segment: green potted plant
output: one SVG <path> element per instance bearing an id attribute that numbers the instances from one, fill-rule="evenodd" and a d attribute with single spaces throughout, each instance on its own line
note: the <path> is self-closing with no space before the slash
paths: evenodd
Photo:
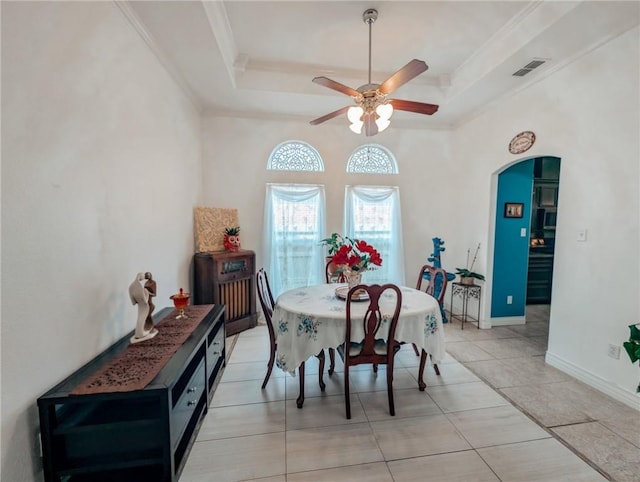
<path id="1" fill-rule="evenodd" d="M 628 355 L 630 359 L 632 364 L 639 360 L 640 360 L 640 330 L 638 327 L 640 324 L 633 325 L 629 325 L 630 333 L 629 340 L 623 343 L 623 346 Z M 636 389 L 636 393 L 640 393 L 640 382 Z"/>
<path id="2" fill-rule="evenodd" d="M 470 285 L 474 284 L 475 279 L 484 281 L 485 279 L 484 275 L 477 273 L 473 271 L 473 266 L 475 263 L 479 249 L 480 249 L 480 242 L 475 251 L 474 256 L 469 266 L 470 249 L 467 250 L 467 262 L 464 268 L 456 268 L 456 274 L 460 276 L 460 283 L 463 284 Z"/>

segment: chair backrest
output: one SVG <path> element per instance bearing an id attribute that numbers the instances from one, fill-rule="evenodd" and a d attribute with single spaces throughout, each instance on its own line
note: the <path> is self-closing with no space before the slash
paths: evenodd
<path id="1" fill-rule="evenodd" d="M 346 277 L 343 272 L 335 273 L 334 270 L 335 265 L 332 266 L 332 261 L 328 260 L 325 267 L 325 277 L 326 283 L 347 283 Z"/>
<path id="2" fill-rule="evenodd" d="M 269 283 L 267 274 L 263 267 L 256 272 L 256 284 L 258 296 L 267 324 L 270 336 L 272 340 L 275 340 L 275 335 L 271 320 L 275 304 Z"/>
<path id="3" fill-rule="evenodd" d="M 435 298 L 439 304 L 442 304 L 444 297 L 448 281 L 446 272 L 443 268 L 439 268 L 429 265 L 425 265 L 421 268 L 416 287 L 417 291 L 422 289 L 423 280 L 428 282 L 424 291 Z M 428 273 L 428 279 L 425 279 L 425 273 Z"/>
<path id="4" fill-rule="evenodd" d="M 395 350 L 395 333 L 402 302 L 402 294 L 399 287 L 391 283 L 382 285 L 375 284 L 371 285 L 359 285 L 352 288 L 347 295 L 346 304 L 346 324 L 345 347 L 345 363 L 352 365 L 363 363 L 386 363 L 391 365 Z M 362 319 L 353 319 L 351 309 L 361 302 L 351 300 L 358 290 L 363 290 L 369 295 L 369 304 Z M 354 349 L 354 340 L 352 340 L 352 328 L 354 323 L 362 323 L 364 338 L 361 344 Z M 383 296 L 390 303 L 385 303 L 384 312 L 380 309 L 380 301 Z M 363 295 L 356 294 L 356 300 Z M 386 344 L 381 344 L 379 340 L 383 340 Z M 388 325 L 388 333 L 384 332 Z"/>

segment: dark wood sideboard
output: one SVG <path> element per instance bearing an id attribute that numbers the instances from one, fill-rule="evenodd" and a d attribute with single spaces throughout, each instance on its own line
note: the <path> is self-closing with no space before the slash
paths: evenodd
<path id="1" fill-rule="evenodd" d="M 83 395 L 70 394 L 75 387 L 127 349 L 130 343 L 131 332 L 42 396 L 37 401 L 40 419 L 40 428 L 45 481 L 176 482 L 179 477 L 225 366 L 225 341 L 224 306 L 214 305 L 211 309 L 155 377 L 144 389 L 125 392 L 98 393 Z M 156 323 L 172 312 L 172 308 L 164 308 L 153 317 Z"/>
<path id="2" fill-rule="evenodd" d="M 194 254 L 194 304 L 224 304 L 226 308 L 226 332 L 228 336 L 253 327 L 257 326 L 255 266 L 255 252 L 248 250 L 239 250 L 235 252 L 227 251 L 200 253 Z"/>

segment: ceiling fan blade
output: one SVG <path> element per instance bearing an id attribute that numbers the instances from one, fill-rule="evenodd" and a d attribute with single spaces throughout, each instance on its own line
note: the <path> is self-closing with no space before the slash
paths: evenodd
<path id="1" fill-rule="evenodd" d="M 391 93 L 401 86 L 427 70 L 428 66 L 424 61 L 413 59 L 407 64 L 395 73 L 388 79 L 382 83 L 378 89 L 381 93 L 386 94 Z"/>
<path id="2" fill-rule="evenodd" d="M 413 101 L 404 100 L 396 99 L 389 99 L 388 102 L 391 103 L 394 109 L 397 110 L 407 111 L 422 114 L 431 115 L 438 111 L 439 106 L 437 105 Z"/>
<path id="3" fill-rule="evenodd" d="M 378 132 L 378 127 L 375 121 L 376 115 L 374 112 L 369 114 L 365 114 L 363 119 L 364 123 L 365 133 L 366 136 L 375 136 Z"/>
<path id="4" fill-rule="evenodd" d="M 312 82 L 324 86 L 342 93 L 347 95 L 353 97 L 360 95 L 358 91 L 338 82 L 322 76 L 320 77 L 316 77 L 312 79 Z"/>
<path id="5" fill-rule="evenodd" d="M 311 121 L 310 122 L 311 125 L 317 125 L 331 119 L 336 117 L 342 114 L 346 114 L 347 110 L 348 110 L 349 106 L 345 106 L 345 107 L 330 113 L 318 118 Z"/>

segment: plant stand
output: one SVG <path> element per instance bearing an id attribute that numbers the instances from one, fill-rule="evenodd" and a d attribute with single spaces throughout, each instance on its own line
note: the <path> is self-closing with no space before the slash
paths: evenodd
<path id="1" fill-rule="evenodd" d="M 453 282 L 451 288 L 450 311 L 451 319 L 457 318 L 461 321 L 462 329 L 464 329 L 465 322 L 476 322 L 479 330 L 480 307 L 481 293 L 481 286 L 473 284 L 466 284 L 459 282 Z M 470 298 L 477 300 L 477 317 L 475 318 L 468 315 L 468 303 Z M 454 306 L 454 298 L 456 299 L 460 298 L 462 300 L 462 304 L 460 313 L 455 313 Z"/>

